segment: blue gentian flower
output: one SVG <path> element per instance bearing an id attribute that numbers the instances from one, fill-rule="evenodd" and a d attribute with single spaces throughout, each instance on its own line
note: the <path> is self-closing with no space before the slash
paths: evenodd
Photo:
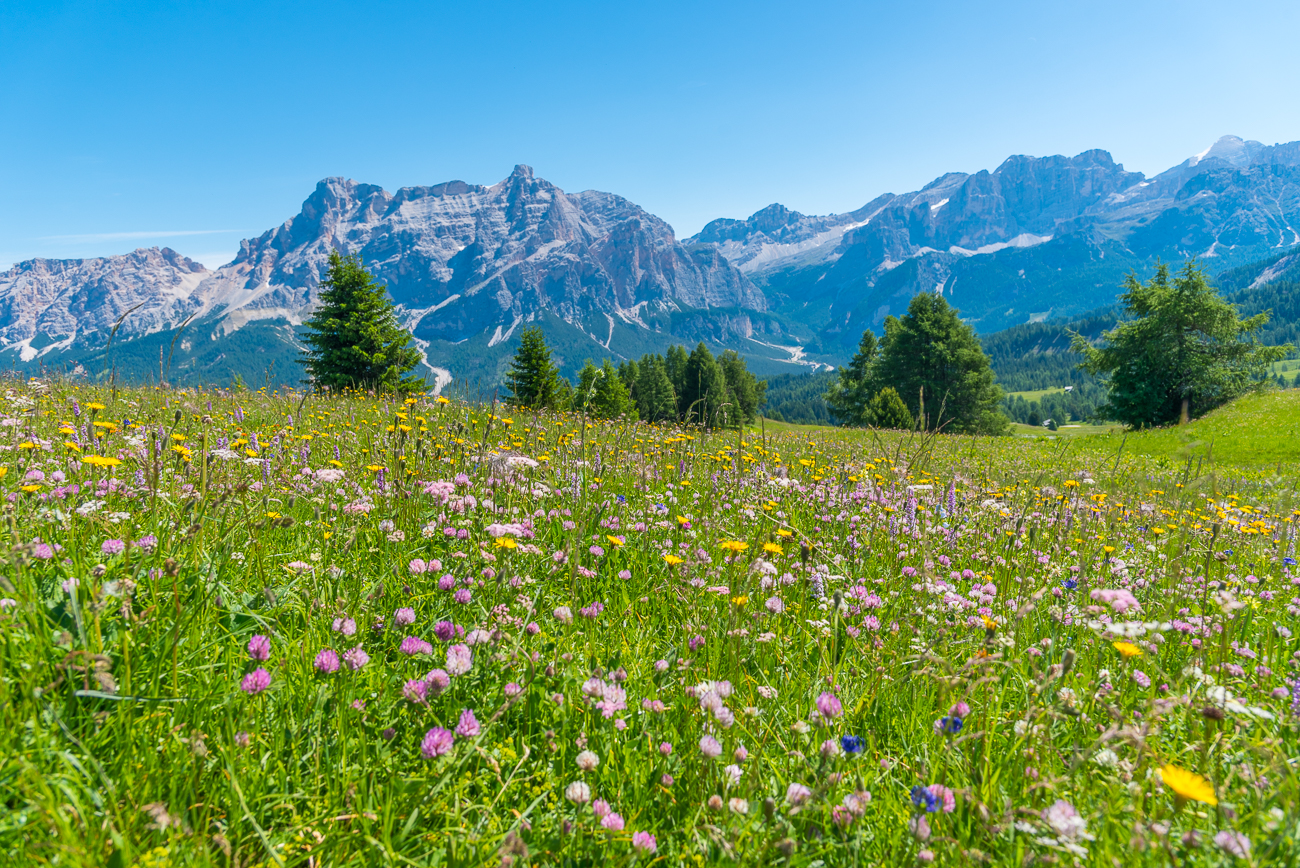
<path id="1" fill-rule="evenodd" d="M 861 738 L 854 735 L 845 735 L 841 737 L 841 745 L 845 753 L 850 754 L 856 754 L 861 752 L 863 748 Z"/>
<path id="2" fill-rule="evenodd" d="M 963 721 L 961 717 L 954 715 L 953 716 L 940 718 L 940 728 L 942 732 L 949 734 L 956 734 L 960 732 L 963 726 Z"/>
<path id="3" fill-rule="evenodd" d="M 1069 577 L 1062 579 L 1062 585 L 1067 590 L 1074 590 L 1077 588 L 1078 584 L 1077 580 Z"/>

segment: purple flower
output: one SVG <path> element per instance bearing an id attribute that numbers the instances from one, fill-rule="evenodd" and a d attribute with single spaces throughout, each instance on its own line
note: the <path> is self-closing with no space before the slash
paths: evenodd
<path id="1" fill-rule="evenodd" d="M 827 692 L 823 692 L 816 698 L 816 708 L 826 718 L 835 718 L 840 716 L 843 712 L 842 706 L 840 701 L 833 693 Z"/>
<path id="2" fill-rule="evenodd" d="M 433 630 L 435 635 L 440 641 L 447 642 L 455 635 L 456 631 L 453 622 L 444 620 L 436 623 Z"/>
<path id="3" fill-rule="evenodd" d="M 523 692 L 523 688 L 517 683 L 512 682 L 506 684 L 502 690 L 507 698 L 513 698 Z"/>
<path id="4" fill-rule="evenodd" d="M 336 672 L 340 667 L 340 662 L 338 654 L 331 649 L 326 648 L 320 651 L 316 656 L 314 661 L 314 665 L 318 672 L 325 674 L 330 674 Z"/>
<path id="5" fill-rule="evenodd" d="M 410 655 L 423 654 L 431 654 L 433 649 L 431 644 L 425 640 L 415 636 L 409 636 L 403 639 L 399 647 L 399 651 L 404 654 Z"/>
<path id="6" fill-rule="evenodd" d="M 450 678 L 447 672 L 442 669 L 433 669 L 426 675 L 424 679 L 435 696 L 447 688 L 450 684 Z"/>
<path id="7" fill-rule="evenodd" d="M 456 582 L 455 577 L 449 574 L 445 574 L 439 579 L 439 583 L 438 585 L 440 590 L 450 590 L 455 587 Z"/>
<path id="8" fill-rule="evenodd" d="M 699 744 L 700 750 L 706 757 L 715 758 L 721 755 L 722 751 L 722 746 L 714 736 L 710 735 L 705 735 L 700 739 Z"/>
<path id="9" fill-rule="evenodd" d="M 435 727 L 427 732 L 422 741 L 421 752 L 424 758 L 431 759 L 442 755 L 450 751 L 454 742 L 454 736 L 451 731 L 441 727 Z"/>
<path id="10" fill-rule="evenodd" d="M 332 629 L 346 636 L 351 636 L 355 634 L 356 630 L 356 624 L 353 619 L 340 617 L 335 619 L 332 624 Z"/>
<path id="11" fill-rule="evenodd" d="M 259 694 L 269 686 L 271 679 L 270 674 L 264 669 L 260 667 L 244 677 L 241 683 L 241 690 L 250 696 Z"/>
<path id="12" fill-rule="evenodd" d="M 104 541 L 101 546 L 101 549 L 104 554 L 111 555 L 121 554 L 125 549 L 125 541 L 118 539 L 110 539 Z"/>
<path id="13" fill-rule="evenodd" d="M 653 834 L 643 831 L 633 833 L 632 842 L 633 847 L 648 853 L 654 853 L 657 848 L 657 841 Z"/>
<path id="14" fill-rule="evenodd" d="M 417 558 L 411 560 L 408 565 L 408 569 L 411 574 L 416 575 L 422 574 L 426 572 L 428 567 L 427 563 L 422 559 Z"/>
<path id="15" fill-rule="evenodd" d="M 927 788 L 929 793 L 933 796 L 944 813 L 952 813 L 955 808 L 955 797 L 953 791 L 947 787 L 939 784 L 932 784 Z"/>
<path id="16" fill-rule="evenodd" d="M 50 545 L 42 542 L 35 545 L 32 550 L 32 556 L 37 559 L 52 559 L 54 555 L 54 551 Z"/>
<path id="17" fill-rule="evenodd" d="M 605 828 L 611 831 L 623 831 L 625 824 L 624 819 L 616 812 L 611 812 L 604 817 L 601 821 L 601 825 Z"/>
<path id="18" fill-rule="evenodd" d="M 344 663 L 353 671 L 359 670 L 369 662 L 370 657 L 364 650 L 362 646 L 358 645 L 346 651 L 343 656 Z"/>
<path id="19" fill-rule="evenodd" d="M 455 593 L 453 598 L 456 603 L 461 604 L 465 604 L 470 602 L 472 598 L 472 592 L 467 588 L 460 588 Z"/>
<path id="20" fill-rule="evenodd" d="M 146 535 L 135 542 L 136 546 L 147 552 L 152 551 L 158 545 L 158 538 L 154 535 Z"/>
<path id="21" fill-rule="evenodd" d="M 447 670 L 450 675 L 457 676 L 467 674 L 472 669 L 472 653 L 467 645 L 457 644 L 449 647 L 447 651 Z"/>
<path id="22" fill-rule="evenodd" d="M 804 785 L 796 782 L 793 782 L 788 785 L 786 796 L 786 800 L 791 806 L 796 807 L 803 805 L 811 799 L 812 795 L 811 789 Z"/>
<path id="23" fill-rule="evenodd" d="M 480 725 L 471 709 L 464 709 L 461 713 L 455 731 L 456 735 L 466 738 L 472 738 L 478 736 L 481 731 Z"/>
<path id="24" fill-rule="evenodd" d="M 403 607 L 396 610 L 394 617 L 394 623 L 398 626 L 406 626 L 415 622 L 415 613 L 412 607 Z"/>
<path id="25" fill-rule="evenodd" d="M 403 691 L 403 696 L 410 702 L 417 704 L 421 704 L 425 702 L 428 689 L 428 685 L 424 680 L 418 679 L 411 679 L 404 684 Z"/>
<path id="26" fill-rule="evenodd" d="M 265 661 L 269 659 L 270 647 L 270 638 L 259 634 L 252 637 L 248 642 L 247 649 L 249 654 L 252 659 L 260 661 Z"/>

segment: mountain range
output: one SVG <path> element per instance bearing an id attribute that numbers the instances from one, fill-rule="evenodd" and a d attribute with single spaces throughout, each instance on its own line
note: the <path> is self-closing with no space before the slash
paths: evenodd
<path id="1" fill-rule="evenodd" d="M 0 360 L 21 371 L 43 368 L 183 383 L 293 384 L 300 381 L 298 328 L 315 302 L 325 262 L 333 249 L 356 254 L 387 288 L 426 359 L 424 372 L 439 389 L 453 380 L 480 390 L 498 383 L 524 324 L 541 323 L 567 374 L 590 358 L 625 358 L 697 341 L 739 350 L 760 375 L 813 370 L 846 362 L 864 329 L 877 328 L 919 291 L 943 292 L 980 333 L 1075 315 L 1112 303 L 1125 272 L 1148 270 L 1155 261 L 1199 257 L 1219 272 L 1300 248 L 1300 142 L 1270 146 L 1226 135 L 1205 151 L 1148 180 L 1097 149 L 1071 157 L 1012 156 L 992 172 L 946 173 L 915 193 L 881 195 L 846 215 L 805 216 L 776 203 L 744 219 L 715 219 L 695 236 L 680 241 L 667 223 L 617 195 L 593 191 L 567 193 L 521 166 L 492 187 L 453 182 L 396 191 L 334 177 L 321 181 L 296 216 L 242 245 L 233 262 L 212 271 L 166 248 L 84 260 L 28 260 L 0 275 Z"/>

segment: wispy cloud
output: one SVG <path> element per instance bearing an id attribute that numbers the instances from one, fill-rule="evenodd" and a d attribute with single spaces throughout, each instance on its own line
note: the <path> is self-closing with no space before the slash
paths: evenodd
<path id="1" fill-rule="evenodd" d="M 168 230 L 62 235 L 44 236 L 38 239 L 42 241 L 55 241 L 73 243 L 94 243 L 121 240 L 161 238 L 227 234 L 236 233 L 240 230 L 227 229 L 223 230 Z"/>

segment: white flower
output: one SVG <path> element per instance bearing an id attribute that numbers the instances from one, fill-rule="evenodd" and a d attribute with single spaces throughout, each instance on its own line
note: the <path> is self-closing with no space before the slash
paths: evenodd
<path id="1" fill-rule="evenodd" d="M 1118 762 L 1118 755 L 1112 750 L 1108 748 L 1099 751 L 1093 756 L 1093 761 L 1104 768 L 1114 768 Z"/>
<path id="2" fill-rule="evenodd" d="M 585 782 L 579 781 L 574 781 L 567 786 L 565 790 L 565 795 L 567 799 L 579 805 L 587 803 L 591 798 L 591 791 L 589 786 Z"/>
<path id="3" fill-rule="evenodd" d="M 748 813 L 749 809 L 749 805 L 748 801 L 742 798 L 731 798 L 728 803 L 730 810 L 734 813 L 743 815 Z"/>
<path id="4" fill-rule="evenodd" d="M 600 759 L 595 753 L 589 750 L 583 750 L 576 756 L 576 763 L 581 770 L 589 772 L 593 770 L 599 765 Z"/>
<path id="5" fill-rule="evenodd" d="M 1086 821 L 1069 802 L 1059 799 L 1043 812 L 1043 818 L 1056 832 L 1062 838 L 1070 841 L 1077 840 L 1093 840 L 1092 836 L 1088 834 L 1086 827 Z"/>
<path id="6" fill-rule="evenodd" d="M 774 699 L 777 697 L 778 693 L 776 689 L 772 687 L 764 685 L 757 686 L 757 691 L 760 696 L 766 699 Z"/>

